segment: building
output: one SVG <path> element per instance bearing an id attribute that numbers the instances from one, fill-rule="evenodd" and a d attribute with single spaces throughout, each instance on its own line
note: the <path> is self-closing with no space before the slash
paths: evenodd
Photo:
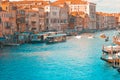
<path id="1" fill-rule="evenodd" d="M 59 5 L 63 5 L 65 2 L 69 7 L 69 14 L 70 16 L 72 12 L 83 12 L 88 15 L 89 18 L 88 29 L 96 29 L 96 4 L 89 2 L 81 0 L 58 0 L 52 3 L 55 3 L 53 4 Z"/>
<path id="2" fill-rule="evenodd" d="M 0 11 L 0 36 L 2 36 L 7 35 L 5 36 L 10 35 L 11 35 L 15 32 L 13 31 L 16 30 L 16 23 L 14 21 L 16 20 L 13 18 L 16 14 L 14 12 Z"/>
<path id="3" fill-rule="evenodd" d="M 26 10 L 26 23 L 27 25 L 26 26 L 28 30 L 26 31 L 31 31 L 35 33 L 36 33 L 40 32 L 45 31 L 46 27 L 45 29 L 45 19 L 44 8 L 35 8 L 34 6 L 34 8 Z"/>
<path id="4" fill-rule="evenodd" d="M 115 21 L 117 21 L 115 16 L 112 15 L 114 14 L 100 12 L 98 12 L 96 13 L 96 17 L 97 21 L 96 19 L 96 25 L 98 29 L 102 30 L 107 29 L 111 29 L 116 28 L 117 24 L 116 25 L 117 22 Z"/>
<path id="5" fill-rule="evenodd" d="M 69 14 L 69 9 L 67 5 L 65 4 L 60 6 L 59 5 L 60 9 L 59 14 L 60 12 L 59 16 L 60 18 L 59 22 L 61 27 L 61 31 L 65 31 L 68 27 L 69 23 L 68 22 L 69 17 L 68 12 Z"/>
<path id="6" fill-rule="evenodd" d="M 17 32 L 25 32 L 26 31 L 26 27 L 25 16 L 26 18 L 25 14 L 25 10 L 24 9 L 20 9 L 20 8 L 16 10 L 17 14 L 16 12 L 16 22 L 17 28 Z"/>
<path id="7" fill-rule="evenodd" d="M 27 30 L 27 31 L 31 31 L 35 33 L 38 33 L 39 31 L 39 15 L 38 11 L 36 11 L 31 9 L 29 10 L 30 9 L 26 10 L 26 22 L 27 26 L 26 24 Z"/>
<path id="8" fill-rule="evenodd" d="M 59 18 L 60 12 L 59 14 L 60 8 L 60 7 L 52 5 L 46 5 L 45 7 L 46 21 L 46 26 L 47 30 L 52 30 L 59 31 L 61 29 L 59 21 L 60 17 Z"/>

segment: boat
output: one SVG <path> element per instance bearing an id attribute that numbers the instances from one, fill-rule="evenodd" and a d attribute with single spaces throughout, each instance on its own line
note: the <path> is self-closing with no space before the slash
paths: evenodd
<path id="1" fill-rule="evenodd" d="M 24 42 L 27 43 L 31 42 L 30 41 L 30 35 L 34 33 L 31 32 L 21 32 L 23 33 L 19 33 L 24 37 Z"/>
<path id="2" fill-rule="evenodd" d="M 120 68 L 120 58 L 116 58 L 115 60 L 114 58 L 113 65 L 112 63 L 113 68 Z"/>
<path id="3" fill-rule="evenodd" d="M 103 46 L 103 50 L 102 48 L 103 53 L 104 53 L 108 54 L 112 52 L 114 54 L 118 53 L 119 51 L 120 53 L 120 46 L 118 45 L 114 45 L 116 46 Z"/>
<path id="4" fill-rule="evenodd" d="M 93 39 L 95 37 L 93 35 L 89 35 L 88 38 L 89 39 Z"/>
<path id="5" fill-rule="evenodd" d="M 109 63 L 113 63 L 114 61 L 113 57 L 108 55 L 104 57 L 102 55 L 101 59 Z"/>
<path id="6" fill-rule="evenodd" d="M 30 37 L 30 43 L 38 43 L 42 42 L 42 38 L 41 34 L 37 33 L 38 34 L 31 34 Z"/>
<path id="7" fill-rule="evenodd" d="M 4 37 L 0 37 L 0 48 L 3 48 L 3 43 L 5 42 L 6 38 Z"/>
<path id="8" fill-rule="evenodd" d="M 101 39 L 102 38 L 106 38 L 106 36 L 103 32 L 102 34 L 100 34 Z"/>
<path id="9" fill-rule="evenodd" d="M 102 53 L 102 57 L 101 58 L 102 60 L 106 61 L 106 62 L 113 63 L 114 62 L 114 59 L 118 58 L 118 56 L 120 56 L 120 53 L 119 52 L 120 52 L 120 46 L 107 46 L 105 47 L 103 46 L 103 49 L 102 50 L 103 53 Z M 119 54 L 118 53 L 119 53 Z"/>
<path id="10" fill-rule="evenodd" d="M 66 40 L 66 34 L 56 34 L 54 35 L 48 36 L 46 39 L 46 43 L 48 44 L 52 43 L 65 42 Z"/>
<path id="11" fill-rule="evenodd" d="M 45 42 L 45 41 L 48 36 L 58 34 L 55 32 L 42 32 L 35 34 L 31 34 L 30 37 L 30 42 L 33 43 L 41 43 Z"/>
<path id="12" fill-rule="evenodd" d="M 81 36 L 77 36 L 79 35 L 75 36 L 75 38 L 79 39 L 83 37 Z"/>

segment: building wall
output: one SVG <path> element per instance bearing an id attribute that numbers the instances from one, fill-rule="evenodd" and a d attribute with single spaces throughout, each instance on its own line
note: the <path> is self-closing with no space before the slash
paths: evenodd
<path id="1" fill-rule="evenodd" d="M 105 13 L 98 13 L 96 17 L 97 21 L 96 19 L 97 23 L 96 21 L 97 25 L 96 23 L 97 28 L 99 28 L 101 30 L 105 29 L 109 29 L 116 28 L 117 24 L 117 22 L 116 17 L 111 14 Z"/>
<path id="2" fill-rule="evenodd" d="M 64 5 L 60 8 L 60 12 L 59 17 L 60 15 L 60 22 L 59 20 L 60 23 L 61 31 L 65 31 L 68 27 L 68 19 L 69 15 L 68 17 L 69 10 L 68 6 L 66 4 Z"/>
<path id="3" fill-rule="evenodd" d="M 87 12 L 90 19 L 89 22 L 89 27 L 87 28 L 92 29 L 96 29 L 96 4 L 92 3 L 88 3 L 87 7 L 88 5 L 87 10 L 88 8 Z"/>
<path id="4" fill-rule="evenodd" d="M 25 32 L 26 31 L 26 27 L 25 16 L 26 18 L 25 14 L 25 10 L 23 9 L 17 9 L 16 15 L 17 17 L 16 18 L 17 30 L 19 32 Z"/>
<path id="5" fill-rule="evenodd" d="M 37 33 L 40 31 L 39 27 L 40 29 L 39 22 L 39 15 L 38 11 L 31 10 L 27 10 L 29 11 L 26 11 L 26 15 L 27 17 L 26 18 L 27 22 L 26 20 L 27 26 L 25 26 L 29 29 L 27 30 Z"/>
<path id="6" fill-rule="evenodd" d="M 55 30 L 59 31 L 60 29 L 60 25 L 59 21 L 60 17 L 59 18 L 60 7 L 50 5 L 46 5 L 48 6 L 45 6 L 46 18 L 46 26 L 48 30 Z"/>
<path id="7" fill-rule="evenodd" d="M 13 18 L 11 21 L 11 17 L 12 18 L 16 15 L 14 14 L 16 13 L 12 12 L 0 11 L 0 20 L 1 18 L 0 27 L 0 36 L 6 35 L 10 35 L 11 33 L 11 36 L 14 32 L 15 27 L 16 29 L 16 24 L 15 21 L 14 23 L 15 19 L 13 21 Z"/>

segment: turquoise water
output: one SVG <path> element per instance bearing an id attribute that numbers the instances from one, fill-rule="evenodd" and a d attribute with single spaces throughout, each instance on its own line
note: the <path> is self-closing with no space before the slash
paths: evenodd
<path id="1" fill-rule="evenodd" d="M 102 46 L 103 44 L 108 45 L 112 45 L 112 42 L 110 41 L 106 42 L 102 39 L 99 38 L 99 34 L 101 34 L 100 32 L 95 34 L 96 38 L 92 39 L 89 39 L 85 37 L 80 39 L 77 39 L 73 37 L 67 40 L 67 42 L 49 45 L 43 44 L 25 44 L 20 46 L 8 47 L 2 50 L 0 50 L 0 80 L 120 80 L 120 75 L 116 70 L 111 67 L 111 65 L 105 62 L 100 59 L 101 55 L 102 51 L 101 53 Z M 105 31 L 106 35 L 110 36 L 114 35 L 115 31 L 111 31 L 113 30 L 109 31 Z"/>

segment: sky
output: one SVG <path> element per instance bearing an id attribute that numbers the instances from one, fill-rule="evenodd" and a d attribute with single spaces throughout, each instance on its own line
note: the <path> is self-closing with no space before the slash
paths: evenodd
<path id="1" fill-rule="evenodd" d="M 109 12 L 109 13 L 118 13 L 119 12 L 120 13 L 120 0 L 86 0 L 90 2 L 96 3 L 96 10 L 97 10 L 97 12 Z M 16 1 L 16 0 L 11 0 L 11 1 Z M 56 0 L 51 0 L 51 1 L 56 1 Z M 18 0 L 17 1 L 18 1 Z"/>

